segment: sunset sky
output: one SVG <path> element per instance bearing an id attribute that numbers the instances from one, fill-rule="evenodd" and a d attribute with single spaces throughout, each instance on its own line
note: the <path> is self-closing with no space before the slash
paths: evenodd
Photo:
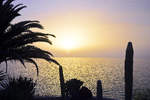
<path id="1" fill-rule="evenodd" d="M 134 46 L 135 52 L 136 57 L 143 58 L 150 58 L 150 4 L 150 0 L 16 0 L 17 3 L 22 3 L 28 7 L 20 12 L 22 16 L 17 18 L 14 22 L 25 20 L 39 20 L 45 28 L 43 31 L 56 35 L 56 39 L 52 39 L 54 45 L 50 46 L 45 44 L 38 44 L 41 48 L 50 50 L 56 56 L 71 56 L 76 57 L 74 56 L 87 57 L 123 57 L 124 55 L 125 49 L 128 41 L 132 41 Z"/>

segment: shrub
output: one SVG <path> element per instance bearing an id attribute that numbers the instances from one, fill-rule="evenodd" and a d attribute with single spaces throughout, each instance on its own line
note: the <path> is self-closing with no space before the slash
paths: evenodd
<path id="1" fill-rule="evenodd" d="M 87 87 L 83 86 L 80 90 L 79 93 L 80 100 L 90 100 L 92 97 L 92 93 Z"/>
<path id="2" fill-rule="evenodd" d="M 92 92 L 86 87 L 81 85 L 83 85 L 83 82 L 79 80 L 75 79 L 72 79 L 66 82 L 66 87 L 67 95 L 68 93 L 71 98 L 71 100 L 90 100 L 92 97 Z"/>
<path id="3" fill-rule="evenodd" d="M 79 80 L 75 79 L 72 79 L 66 82 L 66 86 L 67 94 L 68 92 L 69 96 L 74 97 L 78 97 L 79 96 L 79 92 L 80 88 L 83 84 L 83 82 Z"/>
<path id="4" fill-rule="evenodd" d="M 32 100 L 33 98 L 33 96 L 35 92 L 35 88 L 36 82 L 35 84 L 31 78 L 29 79 L 25 77 L 26 78 L 20 77 L 17 79 L 13 78 L 9 78 L 9 83 L 8 85 L 4 90 L 0 91 L 0 100 Z"/>

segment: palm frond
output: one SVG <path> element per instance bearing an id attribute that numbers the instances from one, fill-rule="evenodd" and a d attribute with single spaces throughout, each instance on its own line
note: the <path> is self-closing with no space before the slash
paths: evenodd
<path id="1" fill-rule="evenodd" d="M 1 0 L 0 5 L 1 5 L 0 8 L 0 23 L 1 21 L 0 26 L 0 35 L 4 34 L 5 31 L 10 24 L 11 21 L 16 17 L 20 15 L 19 12 L 20 10 L 26 7 L 27 6 L 18 5 L 14 7 L 15 6 L 11 3 L 15 0 L 8 0 L 4 1 L 6 0 Z"/>
<path id="2" fill-rule="evenodd" d="M 5 72 L 1 71 L 0 72 L 0 85 L 1 87 L 6 88 L 8 85 L 5 81 L 7 77 Z"/>
<path id="3" fill-rule="evenodd" d="M 31 63 L 35 65 L 37 73 L 37 77 L 39 74 L 39 69 L 37 64 L 33 59 L 29 58 L 25 59 L 25 61 Z"/>
<path id="4" fill-rule="evenodd" d="M 47 43 L 52 44 L 48 37 L 49 36 L 56 37 L 52 34 L 45 34 L 40 32 L 36 32 L 32 31 L 32 28 L 43 29 L 43 26 L 38 22 L 40 21 L 32 20 L 34 21 L 28 20 L 19 22 L 15 24 L 11 24 L 12 20 L 19 16 L 20 16 L 20 10 L 21 10 L 26 7 L 22 4 L 16 4 L 18 5 L 13 4 L 13 1 L 15 0 L 0 0 L 0 42 L 0 63 L 4 61 L 6 64 L 6 73 L 7 71 L 7 61 L 10 60 L 19 60 L 24 67 L 26 67 L 25 65 L 25 61 L 30 63 L 34 64 L 37 70 L 37 76 L 39 72 L 38 66 L 34 60 L 35 59 L 37 58 L 47 60 L 45 61 L 56 63 L 54 64 L 60 65 L 56 60 L 51 57 L 53 57 L 52 53 L 49 52 L 41 49 L 37 47 L 30 45 L 36 42 L 43 42 Z"/>
<path id="5" fill-rule="evenodd" d="M 0 82 L 4 79 L 6 75 L 5 74 L 3 71 L 0 71 Z"/>
<path id="6" fill-rule="evenodd" d="M 33 59 L 39 58 L 37 59 L 43 59 L 49 62 L 52 62 L 58 65 L 60 65 L 57 61 L 52 58 L 51 56 L 53 56 L 53 54 L 47 51 L 41 49 L 37 47 L 29 45 L 28 45 L 26 46 L 25 46 L 17 48 L 9 49 L 9 51 L 6 51 L 2 53 L 3 58 L 7 58 L 6 59 L 6 61 L 11 60 L 19 60 L 24 67 L 26 68 L 25 63 L 24 65 L 24 61 L 29 62 L 34 64 L 37 70 L 37 76 L 39 72 L 38 68 L 38 65 L 36 63 Z M 5 59 L 0 59 L 4 61 Z"/>
<path id="7" fill-rule="evenodd" d="M 14 0 L 7 0 L 4 4 L 4 6 L 8 7 Z"/>
<path id="8" fill-rule="evenodd" d="M 28 46 L 24 46 L 18 49 L 23 49 L 21 51 L 25 53 L 26 52 L 36 52 L 41 53 L 42 52 L 51 56 L 53 56 L 53 54 L 47 51 L 41 49 L 37 47 L 30 45 L 26 45 Z"/>
<path id="9" fill-rule="evenodd" d="M 37 42 L 43 42 L 51 44 L 53 43 L 47 38 L 41 37 L 32 37 L 34 38 L 30 38 L 24 39 L 26 38 L 22 39 L 19 39 L 21 38 L 14 40 L 16 41 L 12 41 L 2 45 L 6 46 L 4 47 L 6 48 L 10 47 L 11 48 L 20 47 L 25 45 L 30 44 Z"/>
<path id="10" fill-rule="evenodd" d="M 41 25 L 37 23 L 34 23 L 38 21 L 36 21 L 23 21 L 25 22 L 21 22 L 15 25 L 11 25 L 5 34 L 1 35 L 0 41 L 2 41 L 0 44 L 3 45 L 7 45 L 5 44 L 9 41 L 11 42 L 11 39 L 15 39 L 13 40 L 12 41 L 16 40 L 21 37 L 23 38 L 20 40 L 24 40 L 28 38 L 31 39 L 29 38 L 33 38 L 35 37 L 36 39 L 36 36 L 44 36 L 42 37 L 47 38 L 49 36 L 56 37 L 52 34 L 46 34 L 39 32 L 34 32 L 29 29 L 32 28 L 43 28 L 42 25 Z"/>

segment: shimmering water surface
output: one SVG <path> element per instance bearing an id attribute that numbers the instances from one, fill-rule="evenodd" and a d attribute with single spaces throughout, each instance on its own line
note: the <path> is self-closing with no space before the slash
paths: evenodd
<path id="1" fill-rule="evenodd" d="M 56 58 L 59 63 L 63 66 L 64 76 L 65 80 L 68 80 L 74 78 L 84 81 L 84 86 L 87 86 L 92 92 L 95 97 L 96 95 L 96 89 L 97 81 L 100 80 L 102 81 L 104 96 L 110 98 L 114 98 L 118 100 L 123 100 L 124 98 L 124 60 L 122 59 L 108 58 L 74 58 L 67 57 L 63 58 Z M 36 80 L 37 84 L 36 89 L 36 94 L 43 95 L 59 96 L 60 94 L 59 75 L 59 71 L 58 66 L 48 63 L 45 61 L 41 60 L 37 60 L 39 65 L 39 77 L 36 76 L 36 71 L 35 66 L 34 68 L 32 64 L 26 64 L 28 69 L 24 69 L 22 65 L 19 64 L 21 63 L 10 63 L 9 66 L 9 73 L 12 76 L 18 77 L 20 75 L 31 77 L 32 77 Z M 134 90 L 139 89 L 146 88 L 150 88 L 150 72 L 150 61 L 141 59 L 136 59 L 134 63 Z M 0 65 L 4 67 L 4 64 Z"/>

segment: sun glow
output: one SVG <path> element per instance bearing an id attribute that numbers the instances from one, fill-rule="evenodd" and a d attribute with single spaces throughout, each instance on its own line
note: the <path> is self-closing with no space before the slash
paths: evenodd
<path id="1" fill-rule="evenodd" d="M 67 50 L 69 50 L 77 47 L 77 43 L 74 39 L 70 39 L 66 38 L 67 39 L 62 40 L 61 47 Z"/>
<path id="2" fill-rule="evenodd" d="M 70 31 L 71 32 L 59 32 L 62 34 L 57 36 L 59 37 L 55 38 L 57 39 L 56 43 L 56 47 L 61 49 L 68 50 L 66 51 L 70 50 L 68 51 L 73 50 L 80 48 L 82 44 L 84 42 L 83 37 L 80 31 L 79 32 L 75 31 L 74 32 Z M 82 43 L 81 42 L 82 40 Z"/>

